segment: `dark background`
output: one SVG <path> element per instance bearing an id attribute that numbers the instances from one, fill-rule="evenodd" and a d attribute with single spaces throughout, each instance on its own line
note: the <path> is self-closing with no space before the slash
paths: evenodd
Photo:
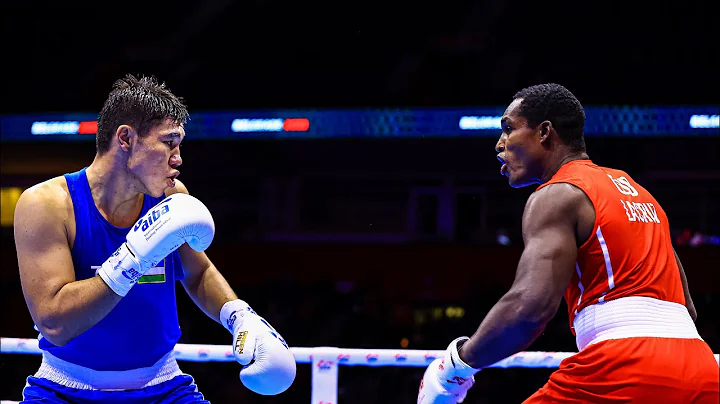
<path id="1" fill-rule="evenodd" d="M 493 0 L 430 3 L 404 2 L 109 2 L 100 10 L 81 3 L 3 2 L 0 10 L 4 73 L 0 78 L 2 113 L 98 112 L 114 80 L 128 73 L 155 75 L 188 102 L 191 111 L 295 108 L 505 106 L 519 88 L 551 80 L 567 86 L 586 105 L 718 105 L 718 1 L 618 2 L 516 2 Z M 430 134 L 421 139 L 250 141 L 185 141 L 182 181 L 212 210 L 218 232 L 208 254 L 238 293 L 275 326 L 292 346 L 399 348 L 401 338 L 409 339 L 409 349 L 443 349 L 454 337 L 473 333 L 485 314 L 510 285 L 521 250 L 520 223 L 523 206 L 532 189 L 512 190 L 498 173 L 493 138 L 437 139 Z M 719 137 L 658 137 L 646 138 L 598 137 L 587 139 L 589 155 L 599 164 L 623 169 L 652 192 L 668 213 L 678 253 L 683 260 L 699 315 L 697 328 L 716 353 L 720 348 L 717 317 L 720 307 L 720 247 L 703 242 L 720 234 L 720 192 Z M 41 143 L 2 143 L 1 186 L 27 186 L 90 164 L 94 154 L 93 142 Z M 423 368 L 340 368 L 340 403 L 413 403 Z M 182 369 L 194 376 L 201 390 L 211 402 L 308 403 L 310 392 L 310 365 L 302 365 L 290 391 L 269 399 L 249 393 L 237 379 L 237 363 L 181 363 Z M 544 384 L 551 370 L 488 370 L 480 373 L 466 403 L 518 403 Z M 11 228 L 2 228 L 1 336 L 35 337 L 20 289 Z M 230 344 L 230 336 L 193 306 L 183 291 L 178 293 L 184 343 Z M 19 400 L 24 378 L 39 366 L 39 356 L 2 355 L 0 398 Z M 564 305 L 545 333 L 529 350 L 575 351 Z M 464 318 L 434 317 L 437 308 L 464 307 Z M 448 219 L 437 219 L 443 203 L 450 206 Z M 498 244 L 500 234 L 508 234 L 510 246 Z"/>

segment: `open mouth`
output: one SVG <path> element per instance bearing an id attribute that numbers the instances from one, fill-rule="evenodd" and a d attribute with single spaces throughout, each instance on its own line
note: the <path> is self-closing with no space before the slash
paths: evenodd
<path id="1" fill-rule="evenodd" d="M 179 175 L 179 173 L 177 173 L 167 177 L 167 185 L 170 187 L 175 187 L 176 183 L 176 179 Z"/>
<path id="2" fill-rule="evenodd" d="M 500 174 L 503 175 L 507 175 L 507 173 L 508 169 L 507 164 L 503 157 L 504 156 L 498 155 L 497 158 L 501 163 L 502 165 L 500 169 Z"/>

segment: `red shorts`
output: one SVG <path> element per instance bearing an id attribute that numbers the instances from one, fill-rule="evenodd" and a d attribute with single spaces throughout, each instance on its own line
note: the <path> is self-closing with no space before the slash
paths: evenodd
<path id="1" fill-rule="evenodd" d="M 589 346 L 579 353 L 562 361 L 558 370 L 551 374 L 548 382 L 523 404 L 578 403 L 677 403 L 718 404 L 720 399 L 720 370 L 711 350 L 704 341 L 697 339 L 682 339 L 638 337 L 604 341 Z"/>

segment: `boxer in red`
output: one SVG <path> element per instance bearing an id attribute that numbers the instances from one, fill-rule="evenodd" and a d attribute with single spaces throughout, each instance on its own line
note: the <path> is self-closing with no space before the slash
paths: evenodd
<path id="1" fill-rule="evenodd" d="M 456 338 L 448 347 L 446 354 L 428 367 L 420 387 L 418 404 L 460 403 L 474 382 L 474 374 L 483 368 L 527 348 L 541 333 L 557 311 L 563 293 L 569 308 L 571 330 L 576 336 L 579 353 L 564 360 L 545 386 L 526 400 L 526 404 L 555 403 L 718 403 L 720 375 L 718 365 L 709 346 L 701 339 L 694 324 L 696 315 L 682 265 L 672 246 L 667 215 L 653 196 L 625 172 L 595 165 L 586 153 L 583 131 L 585 116 L 583 107 L 571 92 L 558 84 L 542 84 L 519 91 L 501 119 L 502 133 L 496 147 L 502 165 L 501 172 L 515 188 L 541 184 L 527 202 L 523 217 L 524 249 L 512 288 L 490 311 L 473 336 Z"/>

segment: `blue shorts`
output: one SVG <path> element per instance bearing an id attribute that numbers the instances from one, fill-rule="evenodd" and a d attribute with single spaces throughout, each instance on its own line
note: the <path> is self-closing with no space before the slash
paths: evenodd
<path id="1" fill-rule="evenodd" d="M 101 403 L 105 404 L 124 403 L 152 404 L 167 403 L 179 404 L 192 403 L 209 403 L 198 390 L 193 378 L 188 375 L 181 375 L 160 384 L 140 389 L 119 391 L 87 390 L 66 387 L 48 380 L 31 376 L 27 380 L 27 384 L 23 390 L 23 403 L 63 404 L 67 403 L 80 404 Z"/>

